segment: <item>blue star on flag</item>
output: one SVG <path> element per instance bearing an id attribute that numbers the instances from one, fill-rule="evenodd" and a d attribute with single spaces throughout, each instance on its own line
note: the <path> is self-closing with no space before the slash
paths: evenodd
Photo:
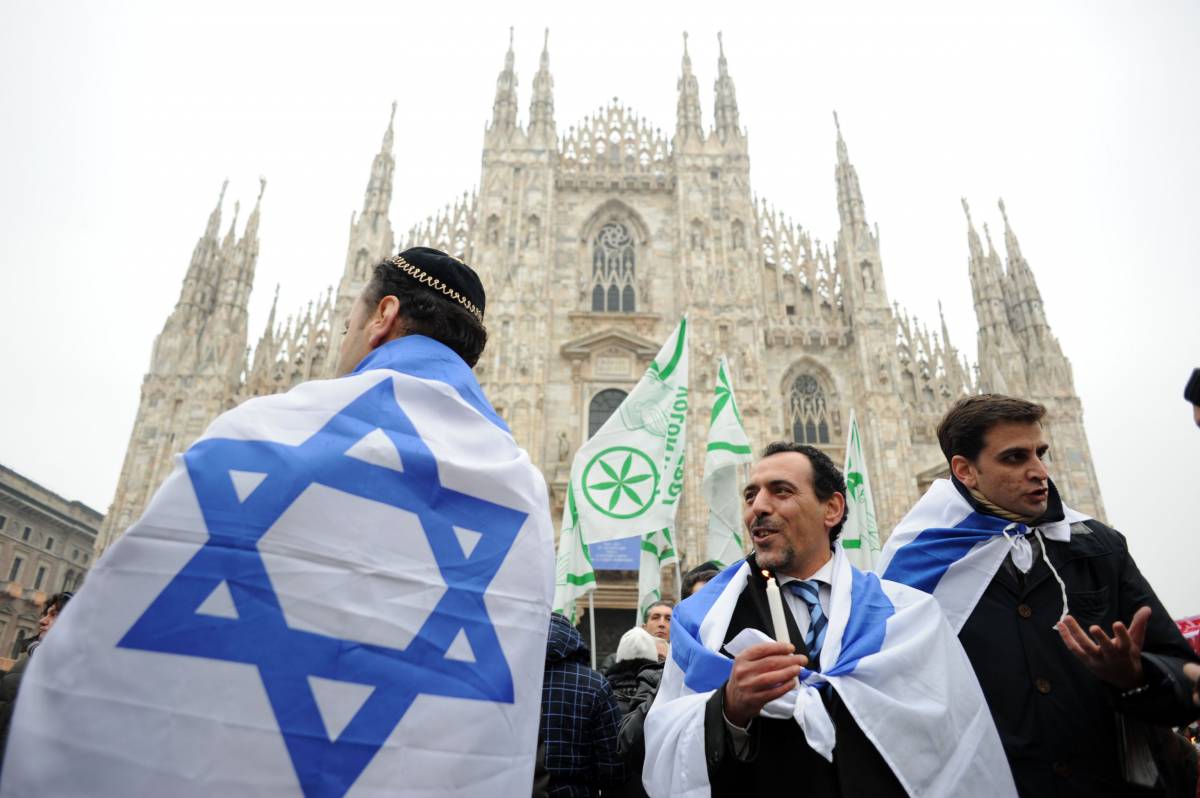
<path id="1" fill-rule="evenodd" d="M 512 676 L 484 601 L 485 591 L 507 556 L 528 514 L 447 488 L 439 480 L 437 462 L 396 399 L 393 379 L 389 377 L 365 391 L 299 446 L 263 440 L 208 439 L 196 443 L 183 456 L 209 536 L 203 546 L 172 579 L 120 641 L 118 647 L 242 663 L 257 667 L 305 798 L 343 797 L 373 758 L 419 694 L 508 703 L 515 701 Z M 256 544 L 302 493 L 317 484 L 417 515 L 447 589 L 410 643 L 401 650 L 290 627 Z M 373 687 L 367 699 L 334 740 L 325 729 L 309 676 Z M 346 455 L 347 449 L 381 428 L 402 458 L 403 472 Z M 220 617 L 196 611 L 225 582 L 237 617 Z M 471 663 L 447 655 L 454 641 L 464 635 L 475 657 Z M 231 471 L 266 475 L 247 494 L 236 485 Z M 478 541 L 467 554 L 453 530 L 457 527 L 479 531 Z M 350 517 L 344 529 L 330 531 L 354 546 L 354 522 Z"/>

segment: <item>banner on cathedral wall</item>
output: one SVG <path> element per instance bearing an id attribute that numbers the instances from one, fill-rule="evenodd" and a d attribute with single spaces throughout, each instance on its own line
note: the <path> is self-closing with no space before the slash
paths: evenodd
<path id="1" fill-rule="evenodd" d="M 720 360 L 706 448 L 703 483 L 703 490 L 709 506 L 709 517 L 706 556 L 710 560 L 718 562 L 722 567 L 745 557 L 744 527 L 742 517 L 740 490 L 746 480 L 748 467 L 753 455 L 732 387 L 727 360 L 723 355 Z"/>
<path id="2" fill-rule="evenodd" d="M 850 413 L 849 430 L 844 468 L 847 491 L 846 499 L 847 505 L 846 519 L 839 540 L 852 564 L 864 571 L 872 570 L 879 556 L 881 547 L 878 528 L 860 434 L 853 408 Z"/>
<path id="3" fill-rule="evenodd" d="M 688 399 L 687 317 L 678 324 L 636 386 L 600 429 L 576 452 L 571 469 L 570 484 L 583 541 L 587 544 L 647 534 L 674 527 L 675 516 L 683 485 Z"/>

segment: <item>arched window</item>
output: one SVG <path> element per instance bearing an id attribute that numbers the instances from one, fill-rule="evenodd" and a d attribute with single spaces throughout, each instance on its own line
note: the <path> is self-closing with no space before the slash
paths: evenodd
<path id="1" fill-rule="evenodd" d="M 745 249 L 745 225 L 739 220 L 735 220 L 731 227 L 731 247 L 734 251 Z"/>
<path id="2" fill-rule="evenodd" d="M 792 435 L 795 442 L 813 445 L 830 443 L 830 431 L 828 410 L 824 391 L 816 378 L 810 374 L 801 374 L 794 381 L 791 388 L 789 405 Z"/>
<path id="3" fill-rule="evenodd" d="M 626 225 L 618 222 L 608 222 L 600 229 L 593 242 L 593 288 L 592 311 L 633 312 L 636 304 L 634 243 Z"/>
<path id="4" fill-rule="evenodd" d="M 537 247 L 541 238 L 541 223 L 538 215 L 530 215 L 527 220 L 523 246 L 527 247 Z"/>
<path id="5" fill-rule="evenodd" d="M 588 438 L 592 437 L 603 425 L 626 397 L 626 392 L 616 389 L 607 389 L 598 393 L 591 401 L 589 408 L 589 425 Z"/>

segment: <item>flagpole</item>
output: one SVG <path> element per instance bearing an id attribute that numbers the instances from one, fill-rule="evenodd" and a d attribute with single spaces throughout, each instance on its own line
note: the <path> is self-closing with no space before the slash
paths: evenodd
<path id="1" fill-rule="evenodd" d="M 593 596 L 594 590 L 589 590 L 588 595 L 589 623 L 590 629 L 590 641 L 591 667 L 595 670 L 597 666 L 596 651 L 596 641 L 595 624 Z"/>

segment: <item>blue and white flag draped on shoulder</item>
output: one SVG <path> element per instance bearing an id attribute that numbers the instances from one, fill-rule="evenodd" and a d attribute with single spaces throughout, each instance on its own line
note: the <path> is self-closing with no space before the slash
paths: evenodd
<path id="1" fill-rule="evenodd" d="M 796 689 L 766 706 L 761 715 L 777 719 L 792 718 L 800 726 L 810 747 L 830 761 L 836 739 L 833 725 L 817 688 L 826 682 L 836 691 L 866 736 L 871 741 L 911 796 L 1015 795 L 1015 787 L 995 726 L 967 657 L 932 600 L 920 592 L 855 569 L 838 546 L 835 552 L 829 619 L 821 656 L 829 665 L 823 674 L 804 669 Z M 710 794 L 704 740 L 704 705 L 731 675 L 733 661 L 719 652 L 740 593 L 747 587 L 750 568 L 746 561 L 729 566 L 694 596 L 680 603 L 672 618 L 671 649 L 657 697 L 646 719 L 646 755 L 642 778 L 649 794 L 656 796 L 706 796 Z M 770 638 L 750 628 L 739 633 L 725 648 L 737 650 Z"/>
<path id="2" fill-rule="evenodd" d="M 1026 537 L 1034 528 L 977 511 L 948 479 L 937 480 L 897 526 L 883 548 L 875 569 L 883 578 L 909 585 L 935 596 L 956 635 L 960 631 L 1005 558 L 1010 552 L 1032 563 L 1031 541 Z M 1063 506 L 1064 519 L 1035 527 L 1048 540 L 1063 542 L 1069 541 L 1071 524 L 1089 520 L 1087 516 Z"/>
<path id="3" fill-rule="evenodd" d="M 254 399 L 220 416 L 182 456 L 139 520 L 102 558 L 27 668 L 12 728 L 0 792 L 6 795 L 169 796 L 495 796 L 527 793 L 532 779 L 553 575 L 553 536 L 544 480 L 487 402 L 467 364 L 438 342 L 414 335 L 389 342 L 369 355 L 352 376 L 302 384 L 285 394 Z"/>

